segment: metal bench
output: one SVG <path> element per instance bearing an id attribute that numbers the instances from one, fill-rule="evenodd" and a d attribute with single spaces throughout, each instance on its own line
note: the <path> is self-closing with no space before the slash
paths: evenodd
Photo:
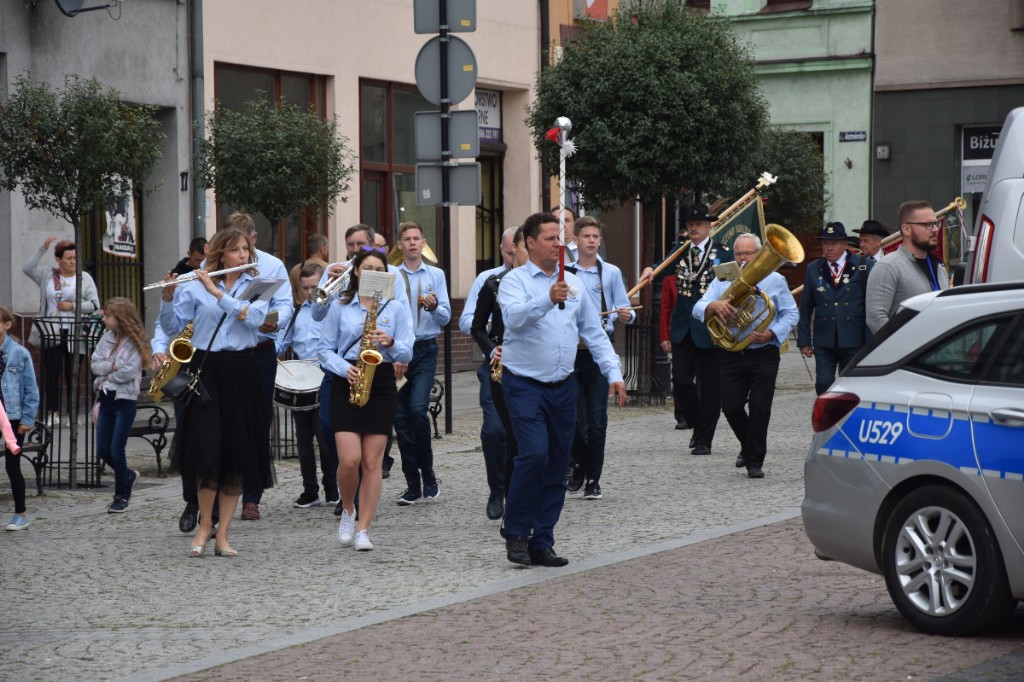
<path id="1" fill-rule="evenodd" d="M 36 422 L 31 431 L 26 434 L 23 440 L 21 455 L 27 458 L 34 468 L 36 476 L 37 496 L 45 495 L 43 488 L 43 470 L 49 460 L 48 451 L 52 441 L 52 435 L 50 429 L 40 422 Z M 28 457 L 29 453 L 33 456 Z"/>
<path id="2" fill-rule="evenodd" d="M 427 410 L 433 419 L 434 439 L 440 439 L 441 435 L 438 428 L 437 420 L 443 409 L 442 399 L 444 395 L 444 386 L 441 381 L 435 378 L 432 385 L 430 395 L 430 404 Z"/>
<path id="3" fill-rule="evenodd" d="M 136 418 L 129 433 L 129 437 L 141 438 L 149 443 L 153 448 L 156 458 L 158 470 L 158 477 L 162 478 L 166 476 L 162 466 L 162 454 L 168 443 L 167 431 L 173 432 L 174 424 L 173 417 L 164 406 L 158 403 L 146 402 L 146 397 L 144 393 L 140 395 Z"/>

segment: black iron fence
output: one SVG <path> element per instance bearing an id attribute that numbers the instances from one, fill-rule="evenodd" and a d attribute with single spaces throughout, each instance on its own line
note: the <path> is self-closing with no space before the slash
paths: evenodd
<path id="1" fill-rule="evenodd" d="M 99 485 L 100 468 L 94 445 L 94 429 L 89 417 L 93 404 L 92 377 L 90 362 L 93 350 L 104 329 L 99 316 L 86 316 L 75 326 L 73 317 L 35 317 L 32 339 L 40 349 L 39 375 L 40 403 L 37 420 L 48 428 L 52 439 L 42 477 L 43 485 L 55 487 L 95 487 Z M 71 450 L 71 427 L 77 425 L 77 453 Z M 72 367 L 78 363 L 78 383 L 72 387 Z"/>

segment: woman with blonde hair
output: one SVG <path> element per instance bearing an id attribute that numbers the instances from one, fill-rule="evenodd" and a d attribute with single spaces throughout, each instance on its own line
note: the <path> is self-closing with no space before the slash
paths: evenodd
<path id="1" fill-rule="evenodd" d="M 191 544 L 190 557 L 202 557 L 213 532 L 212 525 L 214 500 L 219 498 L 219 522 L 215 543 L 215 555 L 232 558 L 238 554 L 228 543 L 228 534 L 242 488 L 263 489 L 273 485 L 267 426 L 270 416 L 262 396 L 255 352 L 258 329 L 265 319 L 268 307 L 267 300 L 247 301 L 240 297 L 257 274 L 255 267 L 212 277 L 209 273 L 254 262 L 255 250 L 248 234 L 236 228 L 226 228 L 217 232 L 209 242 L 205 267 L 195 271 L 197 279 L 178 286 L 164 286 L 160 314 L 160 327 L 170 336 L 177 335 L 190 320 L 194 322 L 192 367 L 202 367 L 200 378 L 209 399 L 193 399 L 184 410 L 181 440 L 184 456 L 185 475 L 196 480 L 200 509 L 199 529 Z"/>
<path id="2" fill-rule="evenodd" d="M 126 456 L 126 444 L 137 410 L 137 401 L 140 390 L 142 368 L 151 362 L 151 352 L 140 316 L 133 303 L 125 298 L 117 297 L 109 300 L 102 310 L 102 318 L 106 330 L 98 342 L 91 358 L 91 368 L 96 377 L 94 381 L 98 406 L 96 425 L 96 451 L 99 458 L 111 467 L 115 477 L 114 499 L 107 508 L 109 513 L 122 513 L 127 510 L 133 487 L 140 473 L 128 468 Z"/>

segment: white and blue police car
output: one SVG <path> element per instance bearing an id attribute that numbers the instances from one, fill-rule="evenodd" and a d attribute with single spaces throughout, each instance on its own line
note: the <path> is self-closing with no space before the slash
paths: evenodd
<path id="1" fill-rule="evenodd" d="M 1024 282 L 960 287 L 910 298 L 884 328 L 858 353 L 827 393 L 816 398 L 812 418 L 814 437 L 805 464 L 805 497 L 801 505 L 805 530 L 818 555 L 883 575 L 894 605 L 913 626 L 929 634 L 962 635 L 991 630 L 1006 622 L 1024 595 Z"/>

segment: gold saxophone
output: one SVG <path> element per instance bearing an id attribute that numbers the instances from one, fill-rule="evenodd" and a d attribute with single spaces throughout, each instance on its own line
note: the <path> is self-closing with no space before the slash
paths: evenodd
<path id="1" fill-rule="evenodd" d="M 381 298 L 379 294 L 375 294 L 365 319 L 361 340 L 357 366 L 360 371 L 358 380 L 350 388 L 349 403 L 361 407 L 365 406 L 370 398 L 371 388 L 376 366 L 383 361 L 383 356 L 375 347 L 370 338 L 371 332 L 376 328 L 378 307 Z"/>
<path id="2" fill-rule="evenodd" d="M 148 390 L 148 395 L 156 401 L 162 400 L 164 396 L 162 388 L 171 378 L 178 374 L 181 365 L 189 363 L 194 355 L 194 348 L 190 342 L 194 329 L 193 321 L 189 321 L 185 327 L 170 343 L 168 349 L 168 358 L 155 373 Z"/>
<path id="3" fill-rule="evenodd" d="M 502 364 L 500 357 L 491 366 L 491 372 L 490 377 L 492 382 L 501 384 L 502 380 L 502 373 L 503 369 Z"/>

